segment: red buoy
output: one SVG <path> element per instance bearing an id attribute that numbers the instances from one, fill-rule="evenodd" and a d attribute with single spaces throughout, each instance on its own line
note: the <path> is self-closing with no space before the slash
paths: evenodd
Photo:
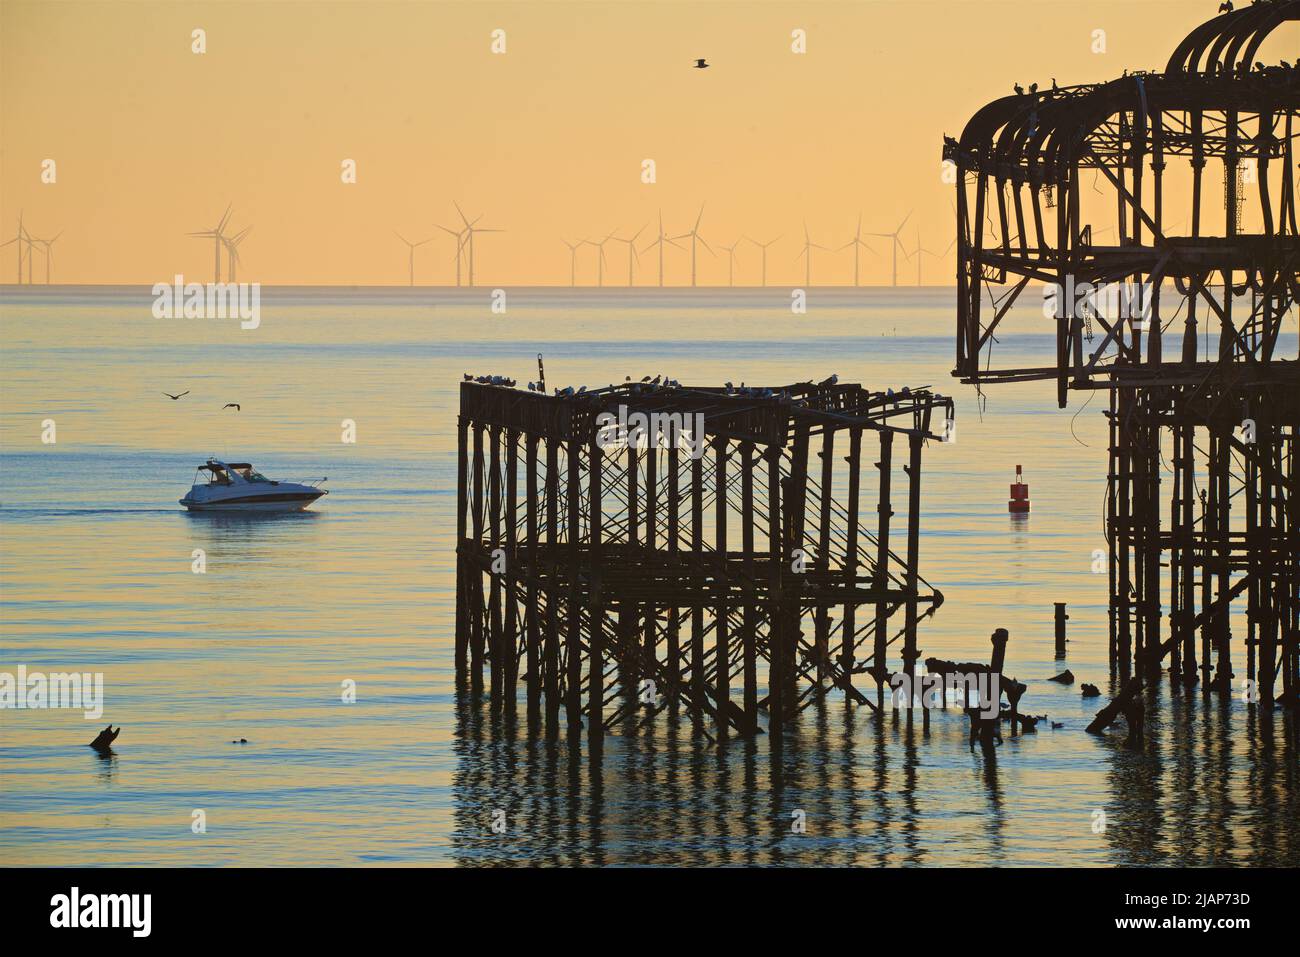
<path id="1" fill-rule="evenodd" d="M 1008 503 L 1008 510 L 1012 513 L 1028 513 L 1030 509 L 1030 503 L 1027 485 L 1023 482 L 1021 465 L 1016 465 L 1016 480 L 1010 487 L 1010 499 Z"/>

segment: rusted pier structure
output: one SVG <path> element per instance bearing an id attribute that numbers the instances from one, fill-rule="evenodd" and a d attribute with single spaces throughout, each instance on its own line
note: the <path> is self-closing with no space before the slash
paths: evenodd
<path id="1" fill-rule="evenodd" d="M 797 711 L 830 692 L 875 709 L 884 701 L 891 645 L 909 673 L 916 667 L 918 626 L 943 600 L 920 573 L 919 540 L 923 448 L 930 439 L 943 440 L 953 401 L 926 391 L 874 392 L 829 380 L 764 390 L 631 384 L 553 396 L 469 380 L 460 387 L 456 660 L 459 673 L 481 688 L 487 669 L 492 709 L 513 714 L 519 702 L 552 733 L 586 727 L 594 745 L 611 728 L 627 733 L 664 711 L 685 717 L 707 737 L 776 733 Z M 906 501 L 907 526 L 897 538 L 890 533 L 896 501 Z M 856 685 L 876 683 L 875 701 Z"/>
<path id="2" fill-rule="evenodd" d="M 1300 0 L 1264 0 L 1218 16 L 1189 33 L 1160 72 L 1141 72 L 1096 85 L 1023 91 L 991 102 L 971 119 L 959 140 L 945 139 L 944 156 L 957 167 L 958 310 L 955 376 L 975 385 L 1038 379 L 1054 380 L 1061 408 L 1072 390 L 1107 391 L 1110 444 L 1105 524 L 1109 547 L 1111 661 L 1117 673 L 1152 681 L 1167 667 L 1173 681 L 1250 695 L 1294 705 L 1300 695 L 1300 499 L 1296 461 L 1300 411 L 1300 376 L 1293 336 L 1300 290 L 1296 195 L 1300 126 Z M 1036 367 L 997 368 L 989 345 L 1019 331 L 1051 332 L 1055 354 Z M 1045 316 L 1037 290 L 1012 310 L 1032 282 L 1057 291 Z"/>

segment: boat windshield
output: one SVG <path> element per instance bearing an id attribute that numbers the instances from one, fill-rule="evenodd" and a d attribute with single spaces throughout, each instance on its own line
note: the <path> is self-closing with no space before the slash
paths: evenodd
<path id="1" fill-rule="evenodd" d="M 249 466 L 248 468 L 238 470 L 241 477 L 246 481 L 252 483 L 264 483 L 269 481 L 266 477 Z"/>
<path id="2" fill-rule="evenodd" d="M 206 469 L 210 474 L 210 478 L 207 484 L 212 485 L 228 485 L 233 484 L 225 469 L 217 467 L 209 467 Z"/>

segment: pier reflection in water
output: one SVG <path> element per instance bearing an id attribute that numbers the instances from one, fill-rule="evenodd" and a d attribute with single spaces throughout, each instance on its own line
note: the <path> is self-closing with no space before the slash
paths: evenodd
<path id="1" fill-rule="evenodd" d="M 1194 694 L 1153 703 L 1143 746 L 1125 747 L 1122 734 L 1101 738 L 1048 730 L 1012 737 L 990 751 L 969 748 L 966 718 L 956 709 L 932 712 L 927 732 L 919 712 L 889 711 L 881 718 L 833 699 L 804 711 L 776 748 L 768 735 L 713 744 L 692 732 L 688 723 L 664 718 L 624 736 L 607 736 L 604 747 L 593 754 L 582 736 L 552 738 L 526 721 L 492 717 L 486 698 L 463 686 L 458 691 L 451 858 L 461 865 L 806 865 L 810 866 L 995 865 L 1217 865 L 1294 866 L 1300 862 L 1300 813 L 1296 723 L 1279 711 L 1270 722 Z M 1080 744 L 1092 759 L 1079 761 Z"/>

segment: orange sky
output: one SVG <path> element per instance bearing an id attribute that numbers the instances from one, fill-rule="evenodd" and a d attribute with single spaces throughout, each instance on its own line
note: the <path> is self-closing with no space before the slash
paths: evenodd
<path id="1" fill-rule="evenodd" d="M 795 262 L 805 217 L 814 242 L 838 248 L 850 238 L 860 209 L 866 231 L 886 231 L 914 209 L 905 240 L 942 252 L 951 240 L 950 187 L 940 181 L 941 134 L 957 134 L 973 110 L 1020 83 L 1080 83 L 1114 78 L 1124 69 L 1160 68 L 1179 39 L 1218 7 L 1214 0 L 1017 0 L 865 0 L 841 3 L 483 2 L 37 3 L 3 0 L 0 9 L 0 238 L 12 237 L 20 210 L 34 237 L 64 231 L 55 248 L 55 281 L 152 283 L 182 273 L 201 282 L 212 279 L 212 245 L 184 234 L 210 227 L 233 202 L 232 228 L 254 227 L 242 247 L 241 279 L 271 283 L 406 284 L 408 254 L 392 231 L 434 241 L 416 252 L 417 283 L 454 282 L 454 240 L 433 227 L 455 223 L 454 201 L 505 233 L 482 237 L 475 248 L 478 284 L 567 284 L 570 255 L 560 241 L 644 229 L 639 246 L 650 240 L 659 208 L 669 233 L 683 233 L 707 200 L 701 231 L 719 256 L 701 255 L 700 284 L 726 284 L 728 259 L 719 247 L 743 235 L 784 237 L 769 251 L 769 283 L 803 282 L 803 265 Z M 845 283 L 853 278 L 850 252 L 815 252 L 813 283 Z M 863 258 L 864 282 L 889 282 L 887 240 L 872 240 L 882 256 Z M 737 253 L 737 283 L 757 284 L 757 251 L 744 244 Z M 608 245 L 607 284 L 626 283 L 626 245 Z M 667 282 L 689 282 L 689 256 L 669 249 Z M 952 255 L 925 262 L 926 282 L 948 282 Z M 595 282 L 594 250 L 586 247 L 578 264 L 579 284 Z M 642 253 L 637 284 L 655 282 L 653 253 Z M 14 281 L 12 246 L 0 251 L 0 282 Z M 793 29 L 807 31 L 807 54 L 790 52 Z M 341 183 L 341 162 L 357 161 L 357 184 Z M 491 53 L 491 31 L 506 30 L 506 54 Z M 207 53 L 191 53 L 193 29 L 206 30 Z M 657 184 L 641 183 L 641 162 L 657 163 Z M 56 160 L 57 183 L 41 183 L 41 163 Z M 1106 30 L 1106 53 L 1090 52 L 1096 29 Z M 902 278 L 915 282 L 915 264 L 902 264 Z M 702 72 L 689 66 L 700 55 L 713 65 Z"/>

